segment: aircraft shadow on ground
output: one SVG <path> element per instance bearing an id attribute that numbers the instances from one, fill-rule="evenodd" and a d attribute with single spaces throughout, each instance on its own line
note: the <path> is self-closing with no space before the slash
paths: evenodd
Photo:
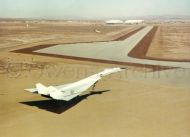
<path id="1" fill-rule="evenodd" d="M 69 101 L 59 101 L 51 99 L 49 100 L 42 100 L 34 101 L 20 102 L 20 103 L 31 106 L 35 106 L 39 108 L 39 109 L 43 109 L 54 113 L 60 114 L 68 110 L 76 105 L 85 99 L 86 99 L 90 96 L 95 95 L 99 95 L 105 92 L 111 91 L 109 90 L 104 90 L 102 91 L 92 91 L 89 93 L 84 95 L 78 96 L 75 98 Z"/>

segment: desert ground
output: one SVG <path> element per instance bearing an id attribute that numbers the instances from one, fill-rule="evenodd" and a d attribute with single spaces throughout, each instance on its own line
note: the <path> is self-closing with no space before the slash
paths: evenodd
<path id="1" fill-rule="evenodd" d="M 151 45 L 147 53 L 147 56 L 158 58 L 168 59 L 179 60 L 185 60 L 189 61 L 190 55 L 190 38 L 189 34 L 190 32 L 190 28 L 189 24 L 178 24 L 172 25 L 174 24 L 170 24 L 166 25 L 161 25 L 158 30 L 156 34 L 157 36 L 153 39 L 152 46 Z"/>
<path id="2" fill-rule="evenodd" d="M 44 55 L 19 52 L 13 52 L 21 49 L 39 46 L 54 45 L 73 43 L 86 43 L 115 41 L 142 27 L 149 26 L 146 24 L 124 25 L 109 25 L 99 22 L 67 22 L 45 21 L 1 21 L 0 24 L 0 90 L 0 135 L 4 137 L 49 137 L 53 136 L 60 137 L 64 136 L 69 137 L 102 137 L 106 136 L 137 137 L 190 137 L 190 72 L 189 68 L 182 68 L 159 66 L 146 66 L 128 63 L 102 62 Z M 173 62 L 182 62 L 189 63 L 190 57 L 190 24 L 186 23 L 179 23 L 165 24 L 150 24 L 158 27 L 149 47 L 143 53 L 143 57 L 152 59 L 165 60 Z M 128 69 L 122 72 L 113 74 L 102 79 L 97 85 L 94 92 L 91 88 L 79 97 L 69 102 L 60 102 L 24 91 L 25 88 L 32 88 L 39 82 L 45 85 L 56 85 L 70 83 L 81 79 L 110 67 L 124 67 Z"/>

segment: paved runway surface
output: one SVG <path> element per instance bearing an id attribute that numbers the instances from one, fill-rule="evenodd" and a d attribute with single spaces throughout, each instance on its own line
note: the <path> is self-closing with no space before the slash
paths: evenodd
<path id="1" fill-rule="evenodd" d="M 36 51 L 34 52 L 43 53 L 71 56 L 78 57 L 94 59 L 107 60 L 122 62 L 136 63 L 139 64 L 155 65 L 171 67 L 190 68 L 190 63 L 188 62 L 182 62 L 162 61 L 157 60 L 141 59 L 128 56 L 128 55 L 131 51 L 145 36 L 153 27 L 154 26 L 148 26 L 123 41 L 103 42 L 86 43 L 68 44 L 58 45 L 42 49 Z"/>

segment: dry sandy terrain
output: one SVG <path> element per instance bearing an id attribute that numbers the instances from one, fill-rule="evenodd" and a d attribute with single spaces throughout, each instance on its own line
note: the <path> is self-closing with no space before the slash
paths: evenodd
<path id="1" fill-rule="evenodd" d="M 114 74 L 105 78 L 97 85 L 96 90 L 92 93 L 87 92 L 82 96 L 68 103 L 61 103 L 42 97 L 38 95 L 25 92 L 23 89 L 33 87 L 35 83 L 40 82 L 46 85 L 50 85 L 68 83 L 75 81 L 95 73 L 108 67 L 115 67 L 119 65 L 79 61 L 75 60 L 51 57 L 9 52 L 12 50 L 43 44 L 52 44 L 78 42 L 104 41 L 111 40 L 121 36 L 125 31 L 131 31 L 140 26 L 105 26 L 101 24 L 72 24 L 72 25 L 57 23 L 42 23 L 32 24 L 27 30 L 26 24 L 20 23 L 15 24 L 11 23 L 5 24 L 0 23 L 0 28 L 0 62 L 0 79 L 1 83 L 0 88 L 0 135 L 4 137 L 51 137 L 53 136 L 60 137 L 64 136 L 69 137 L 103 137 L 107 136 L 112 137 L 118 136 L 123 137 L 190 137 L 190 88 L 189 84 L 190 76 L 190 70 L 186 69 L 174 69 L 151 72 L 149 69 L 130 66 L 121 66 L 129 69 L 120 73 Z M 151 51 L 155 53 L 155 50 L 150 49 L 147 55 L 150 55 Z M 95 29 L 99 30 L 102 32 L 96 34 Z M 173 57 L 170 53 L 166 57 Z"/>
<path id="2" fill-rule="evenodd" d="M 125 26 L 106 26 L 102 24 L 73 24 L 69 25 L 64 23 L 63 24 L 57 23 L 58 24 L 52 23 L 28 23 L 28 29 L 26 23 L 19 22 L 13 23 L 6 23 L 2 22 L 4 23 L 0 23 L 0 41 L 1 41 L 0 45 L 1 51 L 10 48 L 8 47 L 19 46 L 19 48 L 24 44 L 35 43 L 35 42 L 43 44 L 60 43 L 80 42 L 99 41 L 111 40 L 116 38 L 122 35 L 125 31 L 131 30 L 135 27 L 134 26 L 130 26 L 126 28 Z M 99 33 L 95 32 L 98 31 Z"/>
<path id="3" fill-rule="evenodd" d="M 173 25 L 170 24 L 166 25 L 162 25 L 158 27 L 158 30 L 154 39 L 153 38 L 152 47 L 151 45 L 147 53 L 147 56 L 152 57 L 165 59 L 178 60 L 182 60 L 182 61 L 186 60 L 190 61 L 190 24 L 177 24 Z"/>

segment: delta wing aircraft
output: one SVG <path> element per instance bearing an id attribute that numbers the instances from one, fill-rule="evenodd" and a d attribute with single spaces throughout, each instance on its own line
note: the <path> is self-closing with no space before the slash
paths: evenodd
<path id="1" fill-rule="evenodd" d="M 36 84 L 36 88 L 26 89 L 25 90 L 33 93 L 37 93 L 43 96 L 47 96 L 53 98 L 51 99 L 60 100 L 68 101 L 78 96 L 92 86 L 93 90 L 95 87 L 97 82 L 103 77 L 107 75 L 121 71 L 125 69 L 126 68 L 108 68 L 110 69 L 106 69 L 103 71 L 88 77 L 73 83 L 63 85 L 55 86 L 49 86 L 47 87 L 39 83 Z"/>

